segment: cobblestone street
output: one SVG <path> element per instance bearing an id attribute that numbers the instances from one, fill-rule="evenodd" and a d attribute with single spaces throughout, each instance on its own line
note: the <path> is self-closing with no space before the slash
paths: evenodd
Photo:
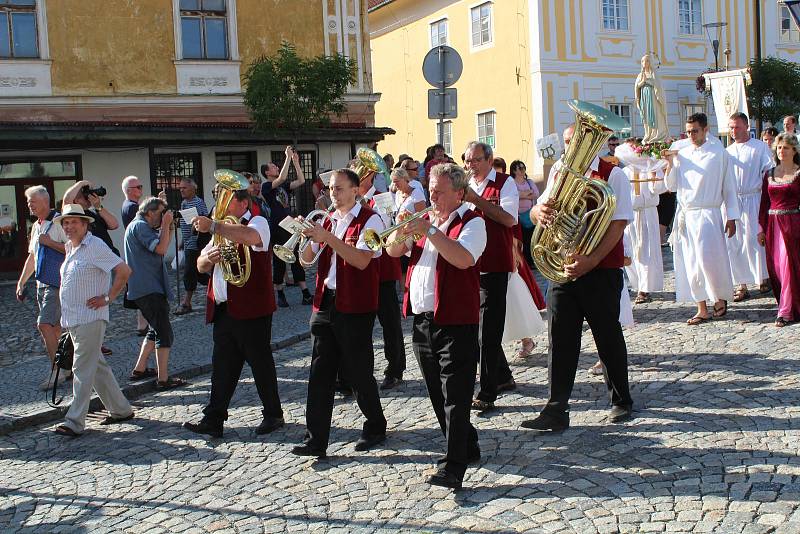
<path id="1" fill-rule="evenodd" d="M 137 417 L 128 424 L 104 428 L 90 421 L 85 436 L 72 440 L 53 434 L 54 421 L 0 436 L 0 531 L 7 532 L 409 532 L 655 532 L 800 533 L 800 400 L 799 325 L 774 328 L 774 299 L 762 295 L 732 306 L 726 318 L 693 328 L 684 323 L 694 310 L 674 303 L 670 292 L 634 309 L 637 325 L 626 332 L 636 419 L 616 426 L 603 421 L 608 404 L 602 378 L 586 374 L 594 359 L 594 344 L 587 331 L 573 398 L 571 428 L 562 434 L 539 436 L 520 428 L 520 422 L 535 415 L 547 396 L 546 335 L 539 336 L 537 354 L 526 361 L 512 361 L 518 389 L 501 397 L 491 417 L 472 416 L 480 437 L 482 460 L 467 471 L 463 491 L 455 493 L 425 484 L 425 475 L 445 446 L 408 343 L 409 367 L 401 387 L 381 396 L 390 431 L 385 445 L 362 454 L 353 450 L 363 420 L 354 401 L 337 398 L 328 459 L 317 461 L 292 456 L 288 450 L 302 439 L 310 343 L 306 340 L 274 352 L 287 426 L 263 438 L 252 431 L 262 419 L 255 388 L 247 371 L 243 377 L 222 439 L 203 440 L 180 428 L 184 420 L 197 420 L 209 390 L 209 375 L 196 376 L 190 387 L 137 398 Z M 194 352 L 209 353 L 209 334 L 195 313 L 180 334 Z M 302 322 L 299 317 L 273 329 L 274 341 L 296 332 Z M 375 377 L 381 377 L 385 362 L 377 342 Z M 13 367 L 5 368 L 4 389 L 13 388 Z"/>

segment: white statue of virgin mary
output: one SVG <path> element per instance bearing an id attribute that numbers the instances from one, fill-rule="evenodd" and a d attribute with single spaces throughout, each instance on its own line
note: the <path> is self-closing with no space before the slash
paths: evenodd
<path id="1" fill-rule="evenodd" d="M 644 135 L 642 143 L 646 144 L 665 141 L 669 135 L 667 120 L 666 102 L 664 90 L 654 68 L 652 55 L 648 53 L 641 58 L 641 71 L 636 79 L 635 90 L 635 101 L 640 113 L 644 128 Z"/>

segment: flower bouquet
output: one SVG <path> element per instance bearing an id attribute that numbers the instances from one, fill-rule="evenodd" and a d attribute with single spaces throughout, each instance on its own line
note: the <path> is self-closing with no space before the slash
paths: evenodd
<path id="1" fill-rule="evenodd" d="M 660 142 L 645 144 L 639 144 L 627 142 L 622 144 L 616 148 L 615 155 L 624 165 L 630 166 L 641 174 L 646 174 L 660 170 L 666 167 L 667 163 L 661 156 L 662 151 L 670 148 L 672 141 L 668 139 L 664 142 Z"/>

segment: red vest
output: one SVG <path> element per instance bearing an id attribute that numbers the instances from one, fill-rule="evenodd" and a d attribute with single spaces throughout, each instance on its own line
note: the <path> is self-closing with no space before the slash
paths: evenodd
<path id="1" fill-rule="evenodd" d="M 619 241 L 604 259 L 599 262 L 595 269 L 604 269 L 623 268 L 624 264 L 624 247 L 623 240 L 621 237 Z M 609 163 L 602 159 L 599 159 L 598 171 L 592 171 L 592 177 L 598 179 L 608 182 L 611 173 L 615 167 L 614 163 Z"/>
<path id="2" fill-rule="evenodd" d="M 343 313 L 365 313 L 378 311 L 378 292 L 380 277 L 380 268 L 378 259 L 373 258 L 364 270 L 360 270 L 345 262 L 338 254 L 336 260 L 336 291 L 335 302 L 336 310 Z M 324 290 L 324 281 L 327 277 L 330 269 L 333 251 L 330 246 L 326 246 L 320 256 L 316 277 L 316 286 L 313 304 L 313 311 L 319 311 Z M 352 220 L 345 233 L 344 243 L 355 246 L 367 222 L 371 216 L 377 214 L 372 210 L 362 206 L 358 215 Z M 332 228 L 330 222 L 326 220 L 323 226 L 328 229 Z"/>
<path id="3" fill-rule="evenodd" d="M 236 320 L 243 320 L 264 317 L 275 312 L 276 308 L 272 277 L 272 255 L 270 251 L 255 252 L 251 249 L 250 253 L 251 263 L 251 271 L 249 279 L 241 288 L 227 282 L 227 313 Z M 215 302 L 212 279 L 208 282 L 207 290 L 206 322 L 210 323 L 214 321 Z M 241 255 L 242 245 L 238 246 Z"/>
<path id="4" fill-rule="evenodd" d="M 440 325 L 452 325 L 479 324 L 480 292 L 479 270 L 477 265 L 466 269 L 458 269 L 448 262 L 440 255 L 436 260 L 434 294 L 434 321 Z M 406 279 L 403 307 L 404 317 L 412 314 L 409 289 L 413 271 L 422 254 L 426 236 L 413 244 Z M 457 239 L 464 225 L 478 216 L 475 211 L 466 210 L 463 217 L 457 215 L 444 233 L 451 239 Z M 425 214 L 424 218 L 429 218 L 429 214 Z"/>
<path id="5" fill-rule="evenodd" d="M 479 272 L 514 272 L 514 261 L 512 248 L 513 244 L 513 229 L 503 225 L 484 215 L 480 210 L 476 209 L 476 213 L 484 218 L 486 226 L 487 238 L 486 248 L 478 262 Z M 481 195 L 485 199 L 496 205 L 500 206 L 500 193 L 509 175 L 497 172 L 494 181 L 486 180 L 486 185 Z"/>

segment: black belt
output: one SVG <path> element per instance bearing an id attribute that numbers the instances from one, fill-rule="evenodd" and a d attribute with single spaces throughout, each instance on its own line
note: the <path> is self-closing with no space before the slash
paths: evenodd
<path id="1" fill-rule="evenodd" d="M 336 290 L 328 289 L 330 288 L 325 287 L 323 297 L 327 296 L 334 297 L 335 297 L 336 293 Z"/>

